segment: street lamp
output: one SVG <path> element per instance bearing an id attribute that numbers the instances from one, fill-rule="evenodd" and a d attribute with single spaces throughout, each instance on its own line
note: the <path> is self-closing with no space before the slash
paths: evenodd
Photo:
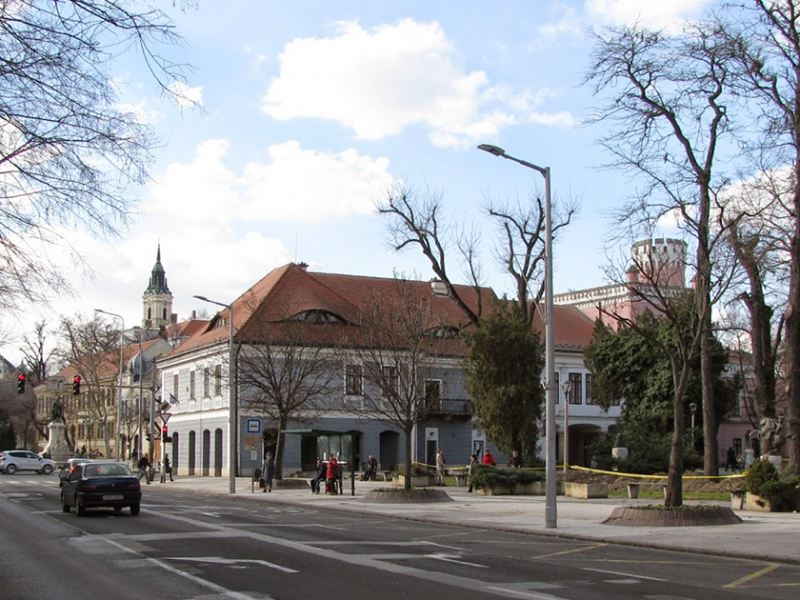
<path id="1" fill-rule="evenodd" d="M 552 224 L 551 219 L 551 180 L 549 167 L 542 167 L 509 155 L 500 147 L 481 143 L 477 148 L 496 156 L 507 159 L 534 170 L 543 175 L 545 183 L 545 340 L 546 376 L 545 380 L 546 392 L 546 495 L 545 522 L 546 528 L 557 528 L 556 447 L 556 433 L 555 412 L 556 396 L 554 356 L 553 290 Z"/>
<path id="2" fill-rule="evenodd" d="M 694 448 L 695 434 L 695 426 L 696 416 L 698 405 L 696 402 L 690 402 L 689 406 L 691 413 L 691 435 L 692 445 Z"/>
<path id="3" fill-rule="evenodd" d="M 132 328 L 138 333 L 139 351 L 139 395 L 137 405 L 138 418 L 137 419 L 138 436 L 137 453 L 137 460 L 140 460 L 142 456 L 143 444 L 142 439 L 143 435 L 142 431 L 143 423 L 142 413 L 143 403 L 143 381 L 144 369 L 142 343 L 143 332 L 140 326 Z M 152 441 L 152 416 L 150 421 L 151 439 Z M 152 452 L 150 457 L 152 461 Z"/>
<path id="4" fill-rule="evenodd" d="M 124 318 L 120 315 L 99 309 L 94 309 L 95 314 L 103 314 L 120 319 L 121 324 L 120 329 L 120 351 L 119 362 L 118 385 L 118 396 L 116 416 L 116 432 L 115 455 L 117 460 L 122 460 L 121 455 L 121 410 L 123 390 L 123 384 L 122 380 L 123 374 L 123 359 L 124 337 Z"/>
<path id="5" fill-rule="evenodd" d="M 563 451 L 564 456 L 563 461 L 564 475 L 565 483 L 568 475 L 569 463 L 569 434 L 568 430 L 569 424 L 568 408 L 572 386 L 572 382 L 568 379 L 561 384 L 563 390 L 564 400 L 564 428 Z"/>
<path id="6" fill-rule="evenodd" d="M 234 384 L 235 379 L 234 375 L 235 371 L 234 354 L 234 332 L 233 323 L 234 313 L 232 305 L 227 304 L 215 301 L 199 295 L 194 295 L 193 297 L 202 301 L 224 307 L 229 310 L 229 384 L 228 388 L 229 400 L 229 493 L 235 494 L 236 490 L 236 483 L 235 479 L 236 471 L 237 443 L 237 423 L 238 417 L 235 399 Z"/>

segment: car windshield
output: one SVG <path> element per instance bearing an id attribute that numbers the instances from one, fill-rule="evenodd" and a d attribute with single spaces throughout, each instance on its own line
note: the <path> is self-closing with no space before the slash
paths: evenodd
<path id="1" fill-rule="evenodd" d="M 132 473 L 128 466 L 121 464 L 90 464 L 84 468 L 83 476 L 86 478 L 111 477 L 131 477 Z"/>

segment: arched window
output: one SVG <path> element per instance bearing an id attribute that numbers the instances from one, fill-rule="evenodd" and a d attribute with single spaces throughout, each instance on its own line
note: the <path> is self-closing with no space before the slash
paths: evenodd
<path id="1" fill-rule="evenodd" d="M 299 313 L 289 318 L 289 321 L 309 323 L 322 323 L 343 324 L 347 322 L 337 315 L 325 310 L 313 309 Z"/>

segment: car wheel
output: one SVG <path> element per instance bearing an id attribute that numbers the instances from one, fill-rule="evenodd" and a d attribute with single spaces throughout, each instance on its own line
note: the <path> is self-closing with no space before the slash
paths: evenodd
<path id="1" fill-rule="evenodd" d="M 130 509 L 131 515 L 135 516 L 139 514 L 140 512 L 140 504 L 138 503 L 134 503 L 136 504 L 131 504 Z"/>
<path id="2" fill-rule="evenodd" d="M 71 509 L 70 510 L 70 506 L 67 503 L 66 498 L 62 492 L 61 498 L 62 512 L 67 513 L 69 513 Z"/>
<path id="3" fill-rule="evenodd" d="M 50 465 L 45 465 L 42 470 L 41 472 L 45 475 L 50 475 L 53 471 L 53 467 Z"/>
<path id="4" fill-rule="evenodd" d="M 76 504 L 76 514 L 79 516 L 85 516 L 86 512 L 86 509 L 82 499 L 78 498 Z"/>
<path id="5" fill-rule="evenodd" d="M 6 473 L 10 475 L 16 474 L 17 470 L 17 469 L 16 465 L 12 464 L 9 464 L 6 468 Z"/>

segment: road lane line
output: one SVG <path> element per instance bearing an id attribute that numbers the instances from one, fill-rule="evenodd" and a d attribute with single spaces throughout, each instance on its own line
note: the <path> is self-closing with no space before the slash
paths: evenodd
<path id="1" fill-rule="evenodd" d="M 772 564 L 757 571 L 748 575 L 742 577 L 730 583 L 723 586 L 723 588 L 735 588 L 741 585 L 771 572 L 777 569 L 780 565 Z"/>
<path id="2" fill-rule="evenodd" d="M 163 557 L 163 560 L 183 561 L 192 562 L 197 562 L 226 565 L 249 564 L 254 564 L 264 566 L 288 573 L 298 573 L 298 571 L 293 569 L 262 560 L 256 559 L 230 559 L 222 557 Z"/>
<path id="3" fill-rule="evenodd" d="M 661 582 L 669 582 L 668 579 L 659 578 L 629 573 L 606 570 L 590 568 L 584 567 L 582 570 L 595 572 L 605 574 L 613 575 L 630 578 L 643 579 Z"/>

